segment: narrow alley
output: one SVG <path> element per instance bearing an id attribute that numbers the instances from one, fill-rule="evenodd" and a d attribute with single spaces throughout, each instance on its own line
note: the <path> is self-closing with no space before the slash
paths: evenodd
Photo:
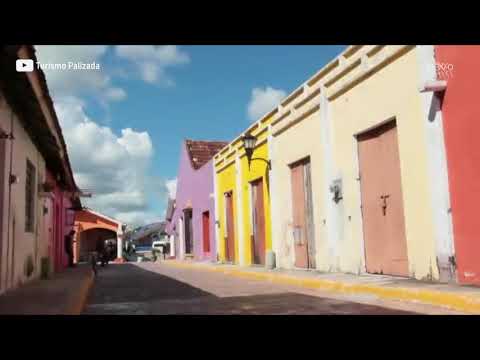
<path id="1" fill-rule="evenodd" d="M 183 314 L 194 315 L 226 315 L 231 314 L 244 315 L 337 315 L 359 314 L 368 315 L 404 315 L 427 314 L 460 314 L 457 312 L 426 305 L 379 300 L 366 297 L 340 296 L 318 290 L 310 290 L 298 287 L 267 283 L 261 280 L 240 279 L 226 274 L 173 267 L 163 262 L 145 262 L 142 263 L 113 264 L 100 269 L 83 314 L 90 315 L 118 315 L 122 314 L 151 315 Z"/>

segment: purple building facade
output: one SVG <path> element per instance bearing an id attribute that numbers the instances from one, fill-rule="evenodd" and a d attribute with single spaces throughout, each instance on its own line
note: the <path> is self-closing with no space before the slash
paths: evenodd
<path id="1" fill-rule="evenodd" d="M 169 207 L 166 231 L 173 240 L 174 248 L 170 254 L 179 259 L 192 258 L 198 261 L 216 261 L 215 220 L 214 193 L 213 164 L 213 156 L 222 148 L 227 145 L 227 142 L 185 140 L 182 145 L 177 181 L 176 200 L 169 202 Z"/>

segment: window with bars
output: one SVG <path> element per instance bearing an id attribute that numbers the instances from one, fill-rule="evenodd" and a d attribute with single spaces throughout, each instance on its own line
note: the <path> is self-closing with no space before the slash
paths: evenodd
<path id="1" fill-rule="evenodd" d="M 26 167 L 25 190 L 25 232 L 34 232 L 35 214 L 35 168 L 33 164 L 27 159 Z"/>

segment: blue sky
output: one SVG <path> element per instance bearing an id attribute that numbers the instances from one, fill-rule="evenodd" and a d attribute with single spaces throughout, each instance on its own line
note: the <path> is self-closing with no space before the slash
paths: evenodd
<path id="1" fill-rule="evenodd" d="M 168 192 L 166 181 L 176 178 L 181 141 L 186 138 L 206 140 L 231 140 L 247 127 L 257 115 L 272 109 L 278 100 L 293 90 L 343 50 L 345 46 L 257 46 L 213 46 L 133 47 L 43 46 L 37 47 L 39 62 L 59 62 L 67 60 L 101 63 L 101 72 L 96 74 L 91 71 L 63 72 L 46 71 L 47 81 L 52 92 L 78 183 L 80 187 L 95 188 L 98 198 L 85 204 L 127 222 L 142 223 L 162 219 Z M 117 185 L 104 189 L 101 184 L 118 177 Z M 130 178 L 131 172 L 142 172 L 141 178 Z M 116 164 L 123 168 L 123 175 L 114 169 Z M 126 128 L 131 130 L 121 135 Z M 144 164 L 135 167 L 132 163 Z M 125 156 L 117 156 L 120 151 Z"/>

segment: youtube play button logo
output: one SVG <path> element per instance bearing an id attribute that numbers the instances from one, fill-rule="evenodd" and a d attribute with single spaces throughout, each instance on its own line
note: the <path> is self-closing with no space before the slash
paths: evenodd
<path id="1" fill-rule="evenodd" d="M 34 69 L 34 65 L 33 60 L 29 59 L 19 59 L 17 60 L 16 61 L 16 71 L 19 72 L 32 72 Z"/>

